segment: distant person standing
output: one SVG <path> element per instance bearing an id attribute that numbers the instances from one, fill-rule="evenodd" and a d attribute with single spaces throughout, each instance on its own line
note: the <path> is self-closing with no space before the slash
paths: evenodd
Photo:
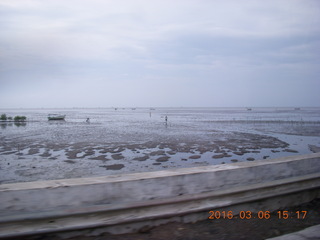
<path id="1" fill-rule="evenodd" d="M 168 119 L 167 115 L 166 117 L 165 115 L 165 123 L 167 126 Z"/>

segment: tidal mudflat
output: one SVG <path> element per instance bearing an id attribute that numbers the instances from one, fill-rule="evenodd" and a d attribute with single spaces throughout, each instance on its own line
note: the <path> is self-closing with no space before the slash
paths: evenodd
<path id="1" fill-rule="evenodd" d="M 0 123 L 0 183 L 8 183 L 25 181 L 100 176 L 114 174 L 161 170 L 165 169 L 212 165 L 219 164 L 227 164 L 242 161 L 267 161 L 272 158 L 300 154 L 306 154 L 319 151 L 320 145 L 320 108 L 290 109 L 261 108 L 249 111 L 244 108 L 162 108 L 151 110 L 147 108 L 126 109 L 102 108 L 100 109 L 22 109 L 2 110 L 13 114 L 22 114 L 27 116 L 28 121 L 21 125 L 10 123 Z M 65 121 L 47 121 L 46 115 L 53 112 L 67 115 Z"/>

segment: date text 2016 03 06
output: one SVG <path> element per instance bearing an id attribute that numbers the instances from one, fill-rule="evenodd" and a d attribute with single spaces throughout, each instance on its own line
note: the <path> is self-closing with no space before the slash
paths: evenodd
<path id="1" fill-rule="evenodd" d="M 307 211 L 294 211 L 296 212 L 287 211 L 281 210 L 283 211 L 277 211 L 276 214 L 271 214 L 270 211 L 260 211 L 256 212 L 248 211 L 240 211 L 239 214 L 235 215 L 232 211 L 209 211 L 209 216 L 208 218 L 212 220 L 215 219 L 275 219 L 273 218 L 280 219 L 294 219 L 292 218 L 301 219 L 305 219 L 307 215 Z"/>

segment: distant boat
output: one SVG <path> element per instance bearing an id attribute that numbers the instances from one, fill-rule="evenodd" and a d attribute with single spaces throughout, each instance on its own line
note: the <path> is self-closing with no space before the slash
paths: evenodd
<path id="1" fill-rule="evenodd" d="M 252 111 L 252 108 L 247 108 L 247 111 Z"/>
<path id="2" fill-rule="evenodd" d="M 49 114 L 48 116 L 48 120 L 64 120 L 66 116 L 67 115 L 53 114 Z"/>
<path id="3" fill-rule="evenodd" d="M 293 109 L 295 110 L 302 110 L 298 107 L 297 107 L 295 108 Z"/>

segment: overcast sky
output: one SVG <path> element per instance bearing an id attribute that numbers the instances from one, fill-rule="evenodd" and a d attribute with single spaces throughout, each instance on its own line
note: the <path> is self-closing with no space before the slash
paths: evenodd
<path id="1" fill-rule="evenodd" d="M 320 1 L 314 0 L 180 0 L 0 0 L 0 107 L 151 107 L 213 107 L 320 106 Z"/>

